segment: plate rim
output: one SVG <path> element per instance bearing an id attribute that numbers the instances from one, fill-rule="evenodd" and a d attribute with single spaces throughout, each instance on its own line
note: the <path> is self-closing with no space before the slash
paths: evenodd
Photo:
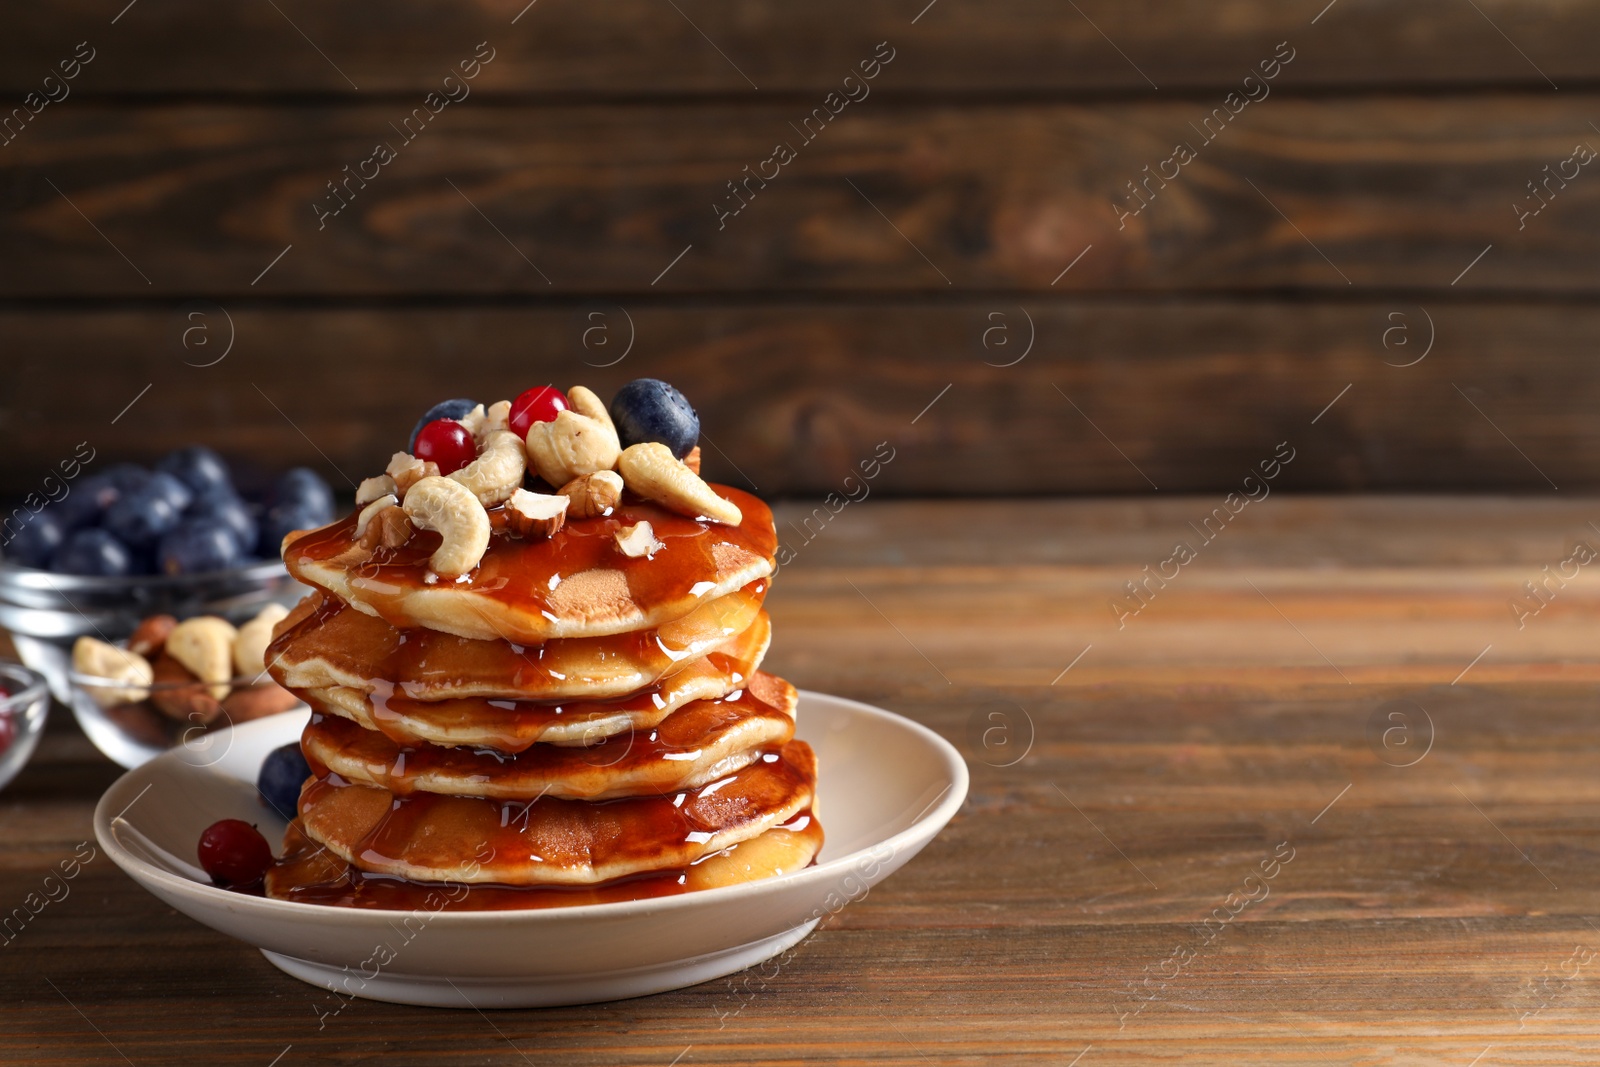
<path id="1" fill-rule="evenodd" d="M 790 873 L 672 896 L 533 909 L 440 911 L 432 921 L 477 925 L 509 922 L 544 923 L 645 915 L 689 909 L 773 892 L 776 888 L 801 886 L 813 882 L 826 882 L 888 846 L 892 857 L 915 843 L 913 855 L 943 829 L 965 801 L 971 780 L 966 762 L 954 745 L 933 729 L 888 709 L 824 692 L 800 689 L 799 700 L 823 699 L 918 735 L 939 755 L 951 779 L 944 793 L 905 829 L 844 855 Z M 150 773 L 179 750 L 174 749 L 121 774 L 97 800 L 92 823 L 96 840 L 117 867 L 148 892 L 153 892 L 146 880 L 176 893 L 213 906 L 258 913 L 262 919 L 300 916 L 351 921 L 367 915 L 375 923 L 412 913 L 416 909 L 358 908 L 250 896 L 184 878 L 128 852 L 111 833 L 110 803 L 114 795 L 133 788 L 128 779 Z M 270 722 L 272 716 L 228 730 Z"/>

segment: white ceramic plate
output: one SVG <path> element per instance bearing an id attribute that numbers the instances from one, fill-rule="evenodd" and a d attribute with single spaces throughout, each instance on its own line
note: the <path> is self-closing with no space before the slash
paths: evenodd
<path id="1" fill-rule="evenodd" d="M 112 860 L 148 891 L 195 920 L 260 948 L 269 960 L 290 975 L 331 990 L 321 1011 L 334 1012 L 351 996 L 432 1006 L 523 1007 L 586 1003 L 651 994 L 704 982 L 762 962 L 796 944 L 826 915 L 863 896 L 923 848 L 960 808 L 969 786 L 965 762 L 938 734 L 890 712 L 841 698 L 802 691 L 797 734 L 816 749 L 820 774 L 817 808 L 827 837 L 817 865 L 790 875 L 666 898 L 529 911 L 443 912 L 351 909 L 294 903 L 232 893 L 212 886 L 195 864 L 195 845 L 203 829 L 217 819 L 237 818 L 256 823 L 271 842 L 279 842 L 285 824 L 257 799 L 254 781 L 266 753 L 298 738 L 308 714 L 288 713 L 217 733 L 206 750 L 176 748 L 123 775 L 101 798 L 94 816 L 95 835 Z"/>

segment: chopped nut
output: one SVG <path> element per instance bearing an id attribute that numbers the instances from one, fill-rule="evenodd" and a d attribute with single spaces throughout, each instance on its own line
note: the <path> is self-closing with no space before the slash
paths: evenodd
<path id="1" fill-rule="evenodd" d="M 235 635 L 232 649 L 233 663 L 239 678 L 260 678 L 265 672 L 265 654 L 277 623 L 289 615 L 288 609 L 278 604 L 268 604 L 253 618 L 238 629 Z"/>
<path id="2" fill-rule="evenodd" d="M 598 471 L 576 478 L 562 486 L 557 492 L 572 501 L 568 511 L 569 518 L 578 519 L 607 515 L 619 502 L 623 486 L 623 479 L 613 471 Z"/>
<path id="3" fill-rule="evenodd" d="M 396 495 L 403 503 L 410 488 L 423 478 L 440 475 L 439 469 L 436 463 L 429 461 L 423 461 L 406 452 L 396 452 L 392 457 L 386 471 L 395 484 Z"/>
<path id="4" fill-rule="evenodd" d="M 640 495 L 681 514 L 735 526 L 742 522 L 742 512 L 732 502 L 718 495 L 696 474 L 679 461 L 665 445 L 657 442 L 646 442 L 631 446 L 621 453 L 618 466 L 627 486 Z"/>
<path id="5" fill-rule="evenodd" d="M 697 445 L 682 459 L 682 463 L 697 476 L 701 474 L 701 448 Z"/>
<path id="6" fill-rule="evenodd" d="M 656 551 L 665 546 L 655 539 L 652 526 L 648 521 L 641 521 L 631 526 L 619 528 L 614 534 L 617 545 L 624 554 L 632 558 L 646 557 L 651 559 Z"/>
<path id="7" fill-rule="evenodd" d="M 535 494 L 519 488 L 511 496 L 506 505 L 505 513 L 510 530 L 519 536 L 530 539 L 550 537 L 563 526 L 571 502 L 566 495 Z"/>
<path id="8" fill-rule="evenodd" d="M 236 630 L 229 622 L 217 616 L 199 616 L 179 623 L 170 634 L 164 651 L 200 680 L 210 685 L 212 695 L 219 701 L 228 694 L 228 683 L 233 676 L 233 652 Z"/>
<path id="9" fill-rule="evenodd" d="M 397 548 L 407 543 L 415 530 L 410 518 L 402 507 L 392 506 L 377 512 L 369 524 L 360 541 L 361 545 L 370 551 L 380 548 Z"/>
<path id="10" fill-rule="evenodd" d="M 357 490 L 355 502 L 358 507 L 362 507 L 387 495 L 398 495 L 396 482 L 389 474 L 364 479 L 360 484 Z"/>
<path id="11" fill-rule="evenodd" d="M 608 419 L 604 422 L 570 409 L 561 411 L 551 422 L 534 422 L 529 429 L 525 441 L 529 461 L 538 475 L 551 486 L 561 486 L 581 475 L 614 468 L 621 450 L 615 429 Z"/>
<path id="12" fill-rule="evenodd" d="M 127 644 L 128 650 L 140 656 L 148 658 L 159 653 L 171 631 L 177 624 L 177 620 L 174 616 L 162 614 L 148 617 L 141 622 L 129 638 Z"/>
<path id="13" fill-rule="evenodd" d="M 523 441 L 507 429 L 487 432 L 479 441 L 479 453 L 474 460 L 448 476 L 470 489 L 485 508 L 505 502 L 521 486 L 526 469 L 527 457 Z"/>
<path id="14" fill-rule="evenodd" d="M 398 505 L 398 497 L 393 493 L 389 493 L 367 503 L 359 515 L 354 531 L 355 539 L 360 540 L 366 532 L 370 523 L 376 515 L 385 509 Z"/>
<path id="15" fill-rule="evenodd" d="M 489 406 L 482 429 L 484 434 L 497 430 L 508 430 L 511 401 L 501 400 Z"/>
<path id="16" fill-rule="evenodd" d="M 85 636 L 77 639 L 72 650 L 72 669 L 80 675 L 123 683 L 125 687 L 84 687 L 95 702 L 105 709 L 117 704 L 144 700 L 153 676 L 152 664 L 141 655 L 94 638 Z"/>
<path id="17" fill-rule="evenodd" d="M 478 565 L 488 547 L 491 529 L 487 513 L 474 494 L 459 482 L 436 475 L 424 478 L 413 485 L 406 498 L 403 509 L 417 527 L 438 532 L 443 536 L 440 546 L 430 558 L 430 567 L 436 575 L 452 579 L 468 573 Z"/>
<path id="18" fill-rule="evenodd" d="M 456 419 L 474 438 L 478 437 L 486 418 L 485 406 L 480 403 L 475 405 L 473 409 Z"/>

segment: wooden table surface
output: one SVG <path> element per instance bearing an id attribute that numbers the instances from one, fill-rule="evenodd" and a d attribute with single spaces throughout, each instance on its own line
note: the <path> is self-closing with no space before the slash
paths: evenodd
<path id="1" fill-rule="evenodd" d="M 777 633 L 769 665 L 801 685 L 878 703 L 926 724 L 961 746 L 974 772 L 969 800 L 944 833 L 900 873 L 823 924 L 735 1016 L 732 978 L 638 1001 L 485 1014 L 356 1002 L 319 1030 L 313 990 L 276 971 L 256 952 L 170 911 L 99 856 L 0 953 L 0 1063 L 420 1064 L 989 1063 L 1445 1064 L 1575 1064 L 1600 1060 L 1600 923 L 1596 688 L 1600 581 L 1567 560 L 1600 547 L 1600 500 L 1554 503 L 1528 498 L 1293 498 L 1279 494 L 1248 506 L 1207 544 L 1190 529 L 1220 501 L 1204 498 L 1079 502 L 968 501 L 852 504 L 797 548 L 771 599 Z M 0 907 L 9 911 L 85 839 L 95 798 L 118 774 L 68 723 L 57 721 L 30 768 L 0 796 Z M 1124 584 L 1170 557 L 1176 539 L 1196 553 L 1132 615 Z M 780 511 L 799 526 L 807 507 Z"/>

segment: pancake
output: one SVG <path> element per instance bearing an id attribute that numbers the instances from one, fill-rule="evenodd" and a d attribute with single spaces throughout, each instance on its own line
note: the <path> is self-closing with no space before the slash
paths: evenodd
<path id="1" fill-rule="evenodd" d="M 600 803 L 544 797 L 524 802 L 418 793 L 402 796 L 327 774 L 311 778 L 301 792 L 299 820 L 307 836 L 368 873 L 419 881 L 529 885 L 593 885 L 636 874 L 684 868 L 699 859 L 783 824 L 809 807 L 815 783 L 815 758 L 805 742 L 790 741 L 778 752 L 765 753 L 753 764 L 711 784 L 670 795 L 627 798 Z"/>
<path id="2" fill-rule="evenodd" d="M 822 828 L 807 810 L 761 834 L 700 859 L 685 868 L 630 877 L 594 886 L 516 887 L 487 884 L 409 882 L 385 876 L 372 876 L 340 859 L 305 834 L 299 820 L 292 822 L 285 836 L 283 859 L 267 872 L 265 890 L 269 897 L 315 904 L 408 911 L 461 911 L 542 908 L 604 903 L 661 897 L 737 884 L 801 870 L 812 862 L 823 843 Z"/>
<path id="3" fill-rule="evenodd" d="M 538 700 L 618 698 L 654 684 L 735 638 L 757 622 L 767 585 L 760 579 L 651 630 L 602 637 L 558 639 L 527 647 L 504 639 L 478 640 L 426 629 L 401 630 L 380 619 L 356 611 L 331 596 L 304 614 L 298 607 L 268 646 L 269 674 L 289 690 L 346 687 L 372 693 L 380 680 L 392 682 L 395 690 L 412 699 L 433 700 L 461 697 L 497 697 Z"/>
<path id="4" fill-rule="evenodd" d="M 488 748 L 507 753 L 521 752 L 536 742 L 558 745 L 587 745 L 630 729 L 648 729 L 690 701 L 719 698 L 765 677 L 756 672 L 770 641 L 771 626 L 764 611 L 746 630 L 652 686 L 618 699 L 597 701 L 581 700 L 553 703 L 486 698 L 460 698 L 424 701 L 396 694 L 392 683 L 374 681 L 370 692 L 344 686 L 296 690 L 296 694 L 318 712 L 344 717 L 401 745 L 429 744 Z"/>
<path id="5" fill-rule="evenodd" d="M 736 527 L 686 518 L 629 495 L 609 516 L 570 521 L 549 539 L 525 540 L 505 533 L 502 508 L 489 509 L 494 534 L 479 566 L 453 583 L 429 572 L 428 560 L 441 541 L 439 534 L 417 530 L 403 546 L 368 554 L 354 545 L 355 514 L 292 539 L 283 547 L 284 562 L 296 579 L 328 591 L 359 609 L 403 629 L 422 627 L 476 640 L 502 639 L 531 644 L 558 638 L 596 637 L 654 628 L 772 573 L 777 542 L 770 509 L 756 498 L 731 487 L 715 486 L 714 490 L 740 507 L 744 521 Z M 615 545 L 616 530 L 646 520 L 663 546 L 650 557 L 629 558 Z"/>
<path id="6" fill-rule="evenodd" d="M 376 786 L 398 795 L 420 792 L 512 800 L 543 796 L 592 800 L 665 793 L 693 788 L 725 777 L 755 761 L 763 751 L 776 750 L 793 737 L 796 691 L 786 681 L 762 674 L 763 684 L 719 699 L 694 701 L 669 714 L 655 728 L 619 734 L 588 747 L 536 745 L 518 754 L 425 745 L 406 748 L 342 718 L 314 716 L 301 738 L 308 761 L 352 782 Z"/>

